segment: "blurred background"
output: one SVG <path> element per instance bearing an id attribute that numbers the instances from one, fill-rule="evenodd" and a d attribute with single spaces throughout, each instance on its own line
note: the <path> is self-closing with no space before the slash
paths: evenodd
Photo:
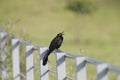
<path id="1" fill-rule="evenodd" d="M 101 60 L 115 65 L 120 67 L 120 62 L 119 64 L 120 58 L 120 0 L 0 0 L 0 26 L 2 27 L 10 33 L 16 36 L 18 36 L 27 41 L 38 46 L 49 46 L 51 40 L 55 37 L 57 33 L 64 31 L 64 41 L 62 47 L 61 45 L 61 50 L 72 53 L 86 56 Z M 75 76 L 73 69 L 74 66 L 71 67 L 69 67 L 68 71 L 71 71 L 66 74 L 68 74 L 74 76 Z M 95 74 L 88 74 L 89 78 L 89 80 L 94 80 L 96 79 L 93 75 Z M 116 74 L 109 74 L 112 75 L 110 80 L 115 80 L 115 77 L 112 76 Z M 92 68 L 91 67 L 88 71 L 89 73 L 94 72 Z M 48 61 L 54 65 L 54 63 L 52 63 L 53 60 Z M 68 65 L 70 65 L 68 60 L 67 66 Z M 95 66 L 88 65 L 88 66 L 93 67 Z M 24 61 L 21 63 L 25 64 Z M 73 72 L 72 74 L 71 72 L 72 70 Z M 52 55 L 49 56 L 52 57 Z M 23 71 L 24 73 L 24 68 Z"/>

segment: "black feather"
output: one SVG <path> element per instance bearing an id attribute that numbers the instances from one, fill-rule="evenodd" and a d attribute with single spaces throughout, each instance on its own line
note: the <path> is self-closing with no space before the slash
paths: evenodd
<path id="1" fill-rule="evenodd" d="M 48 60 L 48 57 L 52 51 L 53 52 L 56 48 L 57 50 L 61 45 L 63 41 L 63 33 L 58 33 L 56 37 L 52 40 L 50 44 L 49 49 L 45 55 L 44 54 L 43 61 L 43 65 L 46 65 Z"/>

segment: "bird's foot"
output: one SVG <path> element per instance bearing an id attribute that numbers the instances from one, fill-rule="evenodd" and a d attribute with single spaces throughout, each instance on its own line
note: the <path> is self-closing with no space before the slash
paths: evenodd
<path id="1" fill-rule="evenodd" d="M 61 50 L 59 49 L 55 49 L 56 52 L 61 52 Z"/>

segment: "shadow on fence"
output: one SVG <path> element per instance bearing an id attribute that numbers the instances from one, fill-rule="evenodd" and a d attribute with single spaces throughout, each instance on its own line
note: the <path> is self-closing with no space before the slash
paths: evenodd
<path id="1" fill-rule="evenodd" d="M 37 67 L 40 71 L 40 80 L 49 80 L 49 76 L 50 72 L 56 75 L 57 76 L 57 80 L 87 80 L 86 69 L 86 64 L 91 64 L 96 66 L 96 72 L 97 70 L 96 76 L 97 74 L 97 80 L 108 80 L 108 74 L 106 74 L 110 71 L 117 74 L 117 80 L 120 80 L 120 68 L 119 68 L 108 63 L 103 62 L 95 59 L 83 56 L 71 54 L 66 52 L 55 50 L 54 52 L 56 56 L 56 65 L 57 69 L 56 71 L 49 69 L 48 65 L 49 63 L 45 66 L 42 65 L 42 59 L 48 48 L 46 47 L 35 46 L 19 38 L 13 36 L 1 29 L 0 30 L 0 53 L 1 71 L 1 80 L 10 80 L 8 74 L 8 69 L 5 63 L 6 63 L 7 51 L 7 41 L 8 37 L 11 41 L 12 45 L 11 44 L 12 50 L 12 65 L 13 79 L 11 80 L 21 80 L 21 76 L 27 80 L 35 80 L 34 75 L 34 68 L 36 68 L 36 65 L 34 65 L 34 58 L 33 51 L 39 51 L 39 59 L 40 65 L 37 65 Z M 67 76 L 66 71 L 66 58 L 74 59 L 75 60 L 76 72 L 76 78 L 73 78 L 69 76 Z M 19 46 L 20 44 L 25 45 L 26 49 L 26 74 L 21 73 L 20 68 L 20 48 Z"/>

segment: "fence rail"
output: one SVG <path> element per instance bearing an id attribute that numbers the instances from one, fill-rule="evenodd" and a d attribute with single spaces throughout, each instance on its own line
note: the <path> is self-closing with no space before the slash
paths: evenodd
<path id="1" fill-rule="evenodd" d="M 5 30 L 0 29 L 0 54 L 1 60 L 0 58 L 1 64 L 1 74 L 2 80 L 9 80 L 7 69 L 6 63 L 7 53 L 7 41 L 8 37 L 11 41 L 12 45 L 11 44 L 12 50 L 12 66 L 13 76 L 13 80 L 21 80 L 21 77 L 25 78 L 27 80 L 35 80 L 34 77 L 34 68 L 38 68 L 40 71 L 40 80 L 49 80 L 49 73 L 55 74 L 57 76 L 57 80 L 87 80 L 86 69 L 86 64 L 91 64 L 96 66 L 96 70 L 97 80 L 109 80 L 108 77 L 108 72 L 111 71 L 117 74 L 117 80 L 120 80 L 120 68 L 108 63 L 103 62 L 95 59 L 79 55 L 77 55 L 73 54 L 58 50 L 55 50 L 54 52 L 56 56 L 56 64 L 57 70 L 55 71 L 48 68 L 49 64 L 48 64 L 44 66 L 42 64 L 42 59 L 44 55 L 45 55 L 48 48 L 46 47 L 37 46 L 33 45 L 32 44 L 17 37 L 15 37 L 4 31 Z M 76 68 L 76 78 L 73 78 L 69 76 L 67 76 L 66 69 L 66 58 L 69 58 L 75 60 Z M 20 68 L 20 44 L 25 45 L 26 50 L 25 55 L 26 53 L 26 74 L 21 73 Z M 34 65 L 34 62 L 33 51 L 39 51 L 39 59 L 40 65 Z"/>

